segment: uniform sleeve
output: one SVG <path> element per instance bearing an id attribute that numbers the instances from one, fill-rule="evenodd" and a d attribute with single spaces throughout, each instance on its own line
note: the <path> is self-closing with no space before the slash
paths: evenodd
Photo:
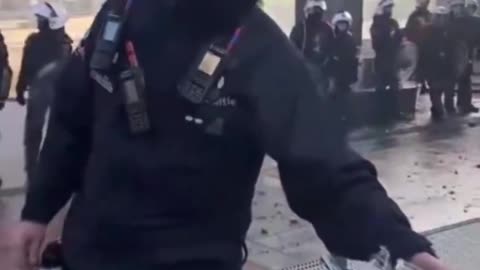
<path id="1" fill-rule="evenodd" d="M 378 180 L 375 168 L 372 164 L 350 149 L 338 121 L 331 112 L 325 99 L 316 93 L 316 87 L 302 60 L 286 42 L 275 42 L 256 69 L 252 87 L 253 104 L 256 110 L 256 120 L 259 139 L 268 154 L 278 162 L 281 179 L 290 206 L 299 216 L 311 222 L 319 236 L 333 253 L 350 258 L 366 260 L 383 246 L 389 248 L 395 258 L 408 258 L 417 253 L 431 250 L 431 244 L 423 237 L 412 230 L 408 220 L 397 205 L 388 197 L 387 193 Z"/>
<path id="2" fill-rule="evenodd" d="M 472 32 L 473 30 L 472 45 L 477 47 L 480 46 L 480 17 L 474 16 L 472 16 L 470 22 L 471 20 L 469 28 Z"/>
<path id="3" fill-rule="evenodd" d="M 415 37 L 418 30 L 419 32 L 419 28 L 420 26 L 418 16 L 414 13 L 412 13 L 409 17 L 406 24 L 405 29 L 405 34 L 408 39 L 413 42 L 416 42 Z"/>
<path id="4" fill-rule="evenodd" d="M 330 57 L 331 56 L 334 50 L 334 46 L 335 46 L 334 42 L 335 38 L 335 35 L 333 27 L 329 23 L 325 23 L 325 30 L 327 33 L 328 42 L 327 47 L 327 53 Z"/>
<path id="5" fill-rule="evenodd" d="M 88 61 L 84 59 L 93 44 L 92 33 L 84 41 L 84 46 L 77 49 L 69 59 L 60 76 L 57 84 L 54 101 L 51 111 L 45 142 L 39 158 L 38 168 L 28 188 L 25 207 L 22 212 L 22 219 L 43 224 L 47 224 L 71 197 L 81 184 L 90 153 L 93 117 L 93 106 L 94 100 L 90 76 L 89 77 Z M 105 9 L 105 5 L 97 16 L 97 20 Z M 91 33 L 96 32 L 95 26 Z"/>
<path id="6" fill-rule="evenodd" d="M 70 55 L 72 53 L 73 49 L 72 44 L 73 44 L 73 40 L 71 38 L 68 34 L 65 34 L 64 48 L 65 52 L 66 55 Z"/>
<path id="7" fill-rule="evenodd" d="M 24 46 L 21 64 L 16 89 L 17 94 L 23 94 L 23 92 L 27 90 L 28 85 L 31 80 L 33 75 L 32 73 L 33 73 L 31 68 L 30 59 L 32 59 L 32 45 L 34 42 L 34 36 L 32 35 L 27 38 L 27 39 Z"/>
<path id="8" fill-rule="evenodd" d="M 302 50 L 303 50 L 303 35 L 304 35 L 302 30 L 303 30 L 302 24 L 301 23 L 297 23 L 293 28 L 290 35 L 290 39 L 297 49 Z"/>
<path id="9" fill-rule="evenodd" d="M 381 28 L 381 24 L 380 26 L 379 23 L 375 22 L 375 18 L 374 21 L 370 29 L 370 31 L 372 46 L 375 52 L 377 52 L 381 51 L 384 47 L 386 43 L 386 38 L 383 34 L 380 28 Z"/>
<path id="10" fill-rule="evenodd" d="M 346 51 L 349 64 L 349 75 L 350 75 L 349 79 L 350 83 L 354 83 L 358 81 L 358 70 L 359 66 L 358 51 L 357 45 L 352 35 L 349 40 L 349 47 L 347 53 Z"/>
<path id="11" fill-rule="evenodd" d="M 7 66 L 8 64 L 8 56 L 9 58 L 8 48 L 5 42 L 4 37 L 0 31 L 0 61 L 2 64 Z"/>
<path id="12" fill-rule="evenodd" d="M 80 55 L 74 55 L 68 62 L 59 79 L 51 112 L 45 142 L 39 158 L 38 168 L 28 188 L 26 203 L 21 217 L 25 220 L 47 224 L 56 213 L 62 208 L 72 195 L 82 179 L 84 168 L 88 158 L 90 147 L 92 104 L 92 98 L 89 89 L 89 80 L 86 69 L 86 65 Z"/>
<path id="13" fill-rule="evenodd" d="M 399 23 L 395 20 L 394 19 L 393 24 L 395 31 L 395 33 L 393 38 L 395 46 L 398 48 L 401 46 L 404 36 L 404 32 L 400 27 Z"/>

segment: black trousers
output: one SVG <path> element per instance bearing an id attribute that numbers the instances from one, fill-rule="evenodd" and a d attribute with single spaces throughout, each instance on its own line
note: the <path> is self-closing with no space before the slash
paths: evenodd
<path id="1" fill-rule="evenodd" d="M 376 85 L 376 90 L 379 91 L 391 90 L 395 91 L 399 89 L 399 82 L 398 71 L 395 66 L 394 60 L 390 57 L 385 58 L 380 56 L 375 58 L 375 63 Z"/>
<path id="2" fill-rule="evenodd" d="M 469 64 L 466 71 L 465 72 L 460 78 L 458 82 L 458 96 L 457 103 L 458 107 L 463 108 L 469 108 L 472 104 L 472 81 L 471 77 L 473 73 L 473 64 Z"/>
<path id="3" fill-rule="evenodd" d="M 348 105 L 348 96 L 351 94 L 352 90 L 349 83 L 346 83 L 337 81 L 335 84 L 335 88 L 333 92 L 333 98 L 339 105 L 346 106 Z"/>
<path id="4" fill-rule="evenodd" d="M 430 96 L 432 105 L 432 109 L 440 113 L 444 111 L 444 108 L 448 110 L 454 108 L 454 94 L 455 96 L 454 90 L 455 82 L 452 80 L 430 80 L 429 83 L 431 87 L 430 92 Z M 443 101 L 442 99 L 443 96 Z"/>

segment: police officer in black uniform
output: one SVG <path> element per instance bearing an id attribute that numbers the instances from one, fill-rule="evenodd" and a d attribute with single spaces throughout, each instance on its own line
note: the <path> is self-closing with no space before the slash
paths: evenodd
<path id="1" fill-rule="evenodd" d="M 404 31 L 406 38 L 417 46 L 418 51 L 422 50 L 424 39 L 425 41 L 426 34 L 425 30 L 432 22 L 432 14 L 429 9 L 430 0 L 417 0 L 417 7 L 414 11 L 409 17 Z M 422 93 L 428 93 L 428 86 L 426 83 L 423 72 L 424 70 L 423 63 L 422 59 L 418 59 L 416 73 L 416 79 L 422 86 Z"/>
<path id="2" fill-rule="evenodd" d="M 431 110 L 433 119 L 438 120 L 442 119 L 445 115 L 445 111 L 450 112 L 454 111 L 454 89 L 456 77 L 455 74 L 455 53 L 457 42 L 455 35 L 449 25 L 449 12 L 448 8 L 441 6 L 435 7 L 433 18 L 433 24 L 427 27 L 424 50 L 421 50 L 421 57 L 424 61 L 423 67 L 425 76 L 431 88 L 430 93 L 432 106 Z"/>
<path id="3" fill-rule="evenodd" d="M 34 84 L 44 67 L 48 69 L 48 65 L 65 58 L 71 53 L 71 47 L 72 41 L 65 31 L 64 27 L 67 20 L 67 15 L 64 9 L 60 5 L 48 2 L 44 2 L 33 7 L 35 16 L 36 14 L 38 25 L 38 32 L 32 34 L 26 39 L 21 67 L 16 89 L 17 91 L 17 102 L 21 105 L 26 105 L 25 93 L 28 89 L 30 98 L 27 108 L 27 113 L 25 123 L 25 134 L 24 138 L 25 150 L 25 167 L 27 174 L 27 182 L 29 183 L 35 166 L 43 136 L 43 130 L 46 114 L 53 97 L 53 89 Z"/>
<path id="4" fill-rule="evenodd" d="M 3 35 L 0 31 L 0 110 L 4 109 L 6 99 L 8 98 L 9 90 L 5 88 L 4 83 L 6 83 L 5 79 L 6 79 L 4 75 L 5 69 L 9 69 L 8 53 L 8 49 Z"/>
<path id="5" fill-rule="evenodd" d="M 9 69 L 10 68 L 8 62 L 8 51 L 7 46 L 5 42 L 3 34 L 0 31 L 0 112 L 4 108 L 7 97 L 8 99 L 9 91 L 9 86 L 8 88 L 3 84 L 5 84 L 7 79 L 4 75 L 5 73 L 5 69 Z M 0 188 L 2 187 L 3 181 L 1 177 L 0 178 Z"/>
<path id="6" fill-rule="evenodd" d="M 432 18 L 432 14 L 428 8 L 429 4 L 430 4 L 430 0 L 417 0 L 417 7 L 412 13 L 409 17 L 405 29 L 405 35 L 407 39 L 415 43 L 415 44 L 419 45 L 424 37 L 424 31 L 426 27 L 431 24 Z"/>
<path id="7" fill-rule="evenodd" d="M 451 22 L 453 29 L 457 35 L 457 39 L 467 45 L 468 61 L 464 70 L 459 76 L 458 85 L 458 91 L 457 106 L 461 114 L 477 113 L 480 110 L 472 104 L 472 79 L 473 71 L 474 51 L 480 44 L 480 18 L 474 15 L 478 8 L 478 2 L 475 0 L 466 0 L 463 7 L 460 2 L 455 6 L 462 11 L 459 15 L 452 14 L 452 22 Z"/>
<path id="8" fill-rule="evenodd" d="M 320 83 L 322 89 L 329 87 L 329 80 L 324 79 L 330 77 L 329 68 L 333 51 L 334 33 L 332 26 L 327 22 L 324 15 L 327 10 L 327 4 L 325 0 L 307 0 L 304 9 L 305 19 L 294 26 L 290 35 L 290 38 L 297 48 L 301 50 L 311 67 L 315 76 Z"/>
<path id="9" fill-rule="evenodd" d="M 346 11 L 343 11 L 336 14 L 333 19 L 333 23 L 335 31 L 335 37 L 333 45 L 333 52 L 332 63 L 333 71 L 332 73 L 338 90 L 344 93 L 349 93 L 351 90 L 351 85 L 357 81 L 358 77 L 358 52 L 357 45 L 351 31 L 350 32 L 353 23 L 353 19 L 350 13 Z"/>
<path id="10" fill-rule="evenodd" d="M 45 234 L 45 225 L 75 193 L 63 232 L 63 254 L 67 265 L 71 270 L 176 269 L 239 270 L 244 257 L 242 248 L 251 220 L 251 205 L 256 183 L 266 152 L 278 161 L 281 179 L 291 207 L 303 218 L 309 220 L 332 252 L 351 258 L 368 259 L 383 245 L 390 250 L 394 258 L 404 258 L 427 270 L 446 270 L 433 255 L 431 243 L 413 231 L 407 218 L 390 198 L 378 180 L 374 166 L 350 149 L 338 135 L 324 99 L 316 93 L 316 87 L 302 58 L 278 26 L 256 5 L 258 0 L 190 0 L 152 1 L 132 1 L 118 9 L 118 2 L 107 1 L 97 18 L 83 49 L 76 52 L 67 65 L 59 82 L 44 148 L 41 154 L 37 174 L 29 187 L 21 223 L 10 233 L 17 248 L 12 251 L 14 264 L 28 268 L 38 263 L 38 250 Z"/>
<path id="11" fill-rule="evenodd" d="M 381 0 L 378 5 L 373 19 L 373 23 L 370 29 L 372 44 L 375 55 L 374 63 L 376 78 L 376 116 L 380 122 L 388 122 L 400 117 L 399 112 L 396 92 L 399 88 L 399 78 L 397 61 L 401 47 L 402 37 L 398 22 L 392 16 L 394 4 L 394 0 Z"/>
<path id="12" fill-rule="evenodd" d="M 334 96 L 340 104 L 342 111 L 346 108 L 347 103 L 346 103 L 348 94 L 351 93 L 351 85 L 358 81 L 358 52 L 357 45 L 351 31 L 350 32 L 353 22 L 353 16 L 347 11 L 340 11 L 333 18 L 332 23 L 334 27 L 335 37 L 333 44 L 331 70 L 331 72 L 335 87 Z"/>
<path id="13" fill-rule="evenodd" d="M 394 0 L 381 0 L 378 5 L 376 13 L 373 19 L 373 23 L 370 30 L 371 34 L 373 48 L 375 52 L 375 69 L 377 76 L 377 91 L 383 91 L 387 90 L 396 91 L 399 87 L 399 83 L 397 65 L 397 59 L 402 40 L 402 34 L 398 22 L 392 18 L 392 14 L 394 5 Z"/>

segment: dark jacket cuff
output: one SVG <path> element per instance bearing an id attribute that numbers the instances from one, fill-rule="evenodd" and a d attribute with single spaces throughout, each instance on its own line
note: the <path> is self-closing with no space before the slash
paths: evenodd
<path id="1" fill-rule="evenodd" d="M 56 211 L 51 211 L 52 207 L 45 204 L 46 201 L 40 199 L 30 194 L 27 197 L 26 202 L 21 214 L 21 220 L 26 221 L 33 222 L 46 225 L 52 220 L 56 213 Z"/>
<path id="2" fill-rule="evenodd" d="M 383 244 L 389 251 L 392 257 L 392 261 L 395 262 L 399 259 L 410 261 L 412 257 L 420 253 L 426 252 L 432 254 L 430 255 L 436 256 L 435 252 L 430 241 L 425 237 L 415 232 L 408 228 L 400 228 L 393 232 L 388 235 L 386 235 Z"/>

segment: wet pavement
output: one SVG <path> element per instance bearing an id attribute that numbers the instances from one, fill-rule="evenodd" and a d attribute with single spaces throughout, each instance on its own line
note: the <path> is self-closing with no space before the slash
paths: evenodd
<path id="1" fill-rule="evenodd" d="M 23 168 L 23 133 L 24 127 L 23 121 L 25 118 L 25 109 L 13 103 L 8 102 L 3 111 L 0 112 L 0 176 L 3 180 L 3 189 L 16 189 L 24 186 L 25 182 L 25 174 Z"/>
<path id="2" fill-rule="evenodd" d="M 441 125 L 431 120 L 430 113 L 430 108 L 431 108 L 429 95 L 421 95 L 417 97 L 416 112 L 414 119 L 373 127 L 365 127 L 354 130 L 350 135 L 350 139 L 354 141 L 363 140 L 392 135 L 399 135 L 413 133 L 424 132 Z M 468 123 L 476 124 L 480 123 L 480 115 L 478 114 L 471 117 L 453 117 L 453 121 L 457 123 L 461 123 L 470 124 Z M 476 98 L 474 100 L 474 104 L 478 107 L 480 107 L 480 94 L 476 94 Z"/>
<path id="3" fill-rule="evenodd" d="M 393 126 L 366 129 L 357 131 L 352 134 L 352 146 L 376 164 L 379 171 L 380 178 L 392 197 L 397 201 L 410 218 L 416 230 L 425 231 L 467 220 L 480 217 L 480 126 L 480 115 L 468 117 L 453 117 L 442 123 L 430 123 L 428 115 L 428 103 L 422 100 L 419 104 L 419 113 L 414 121 Z M 315 259 L 326 253 L 322 244 L 316 237 L 310 225 L 299 219 L 288 208 L 278 177 L 275 162 L 267 159 L 260 179 L 253 207 L 254 219 L 248 238 L 248 245 L 250 249 L 250 262 L 246 269 L 278 269 Z M 0 194 L 0 224 L 8 224 L 17 220 L 23 201 L 22 188 L 24 184 L 22 140 L 24 109 L 9 103 L 5 110 L 0 113 L 0 174 L 4 179 L 4 187 Z M 53 237 L 60 226 L 56 224 Z"/>
<path id="4" fill-rule="evenodd" d="M 369 140 L 352 142 L 352 146 L 374 162 L 378 167 L 380 178 L 392 197 L 408 215 L 415 229 L 422 232 L 480 217 L 480 143 L 480 127 L 454 121 L 430 128 L 423 132 L 395 135 L 388 135 Z M 258 189 L 254 210 L 256 218 L 249 236 L 252 260 L 262 265 L 268 265 L 278 270 L 280 266 L 297 264 L 318 258 L 324 250 L 322 243 L 317 240 L 314 232 L 308 224 L 298 219 L 287 207 L 273 162 L 267 162 Z M 452 244 L 462 240 L 454 236 L 448 239 Z M 477 250 L 469 250 L 474 253 L 480 251 L 480 246 L 476 246 Z M 475 231 L 480 236 L 480 227 L 476 226 Z"/>

